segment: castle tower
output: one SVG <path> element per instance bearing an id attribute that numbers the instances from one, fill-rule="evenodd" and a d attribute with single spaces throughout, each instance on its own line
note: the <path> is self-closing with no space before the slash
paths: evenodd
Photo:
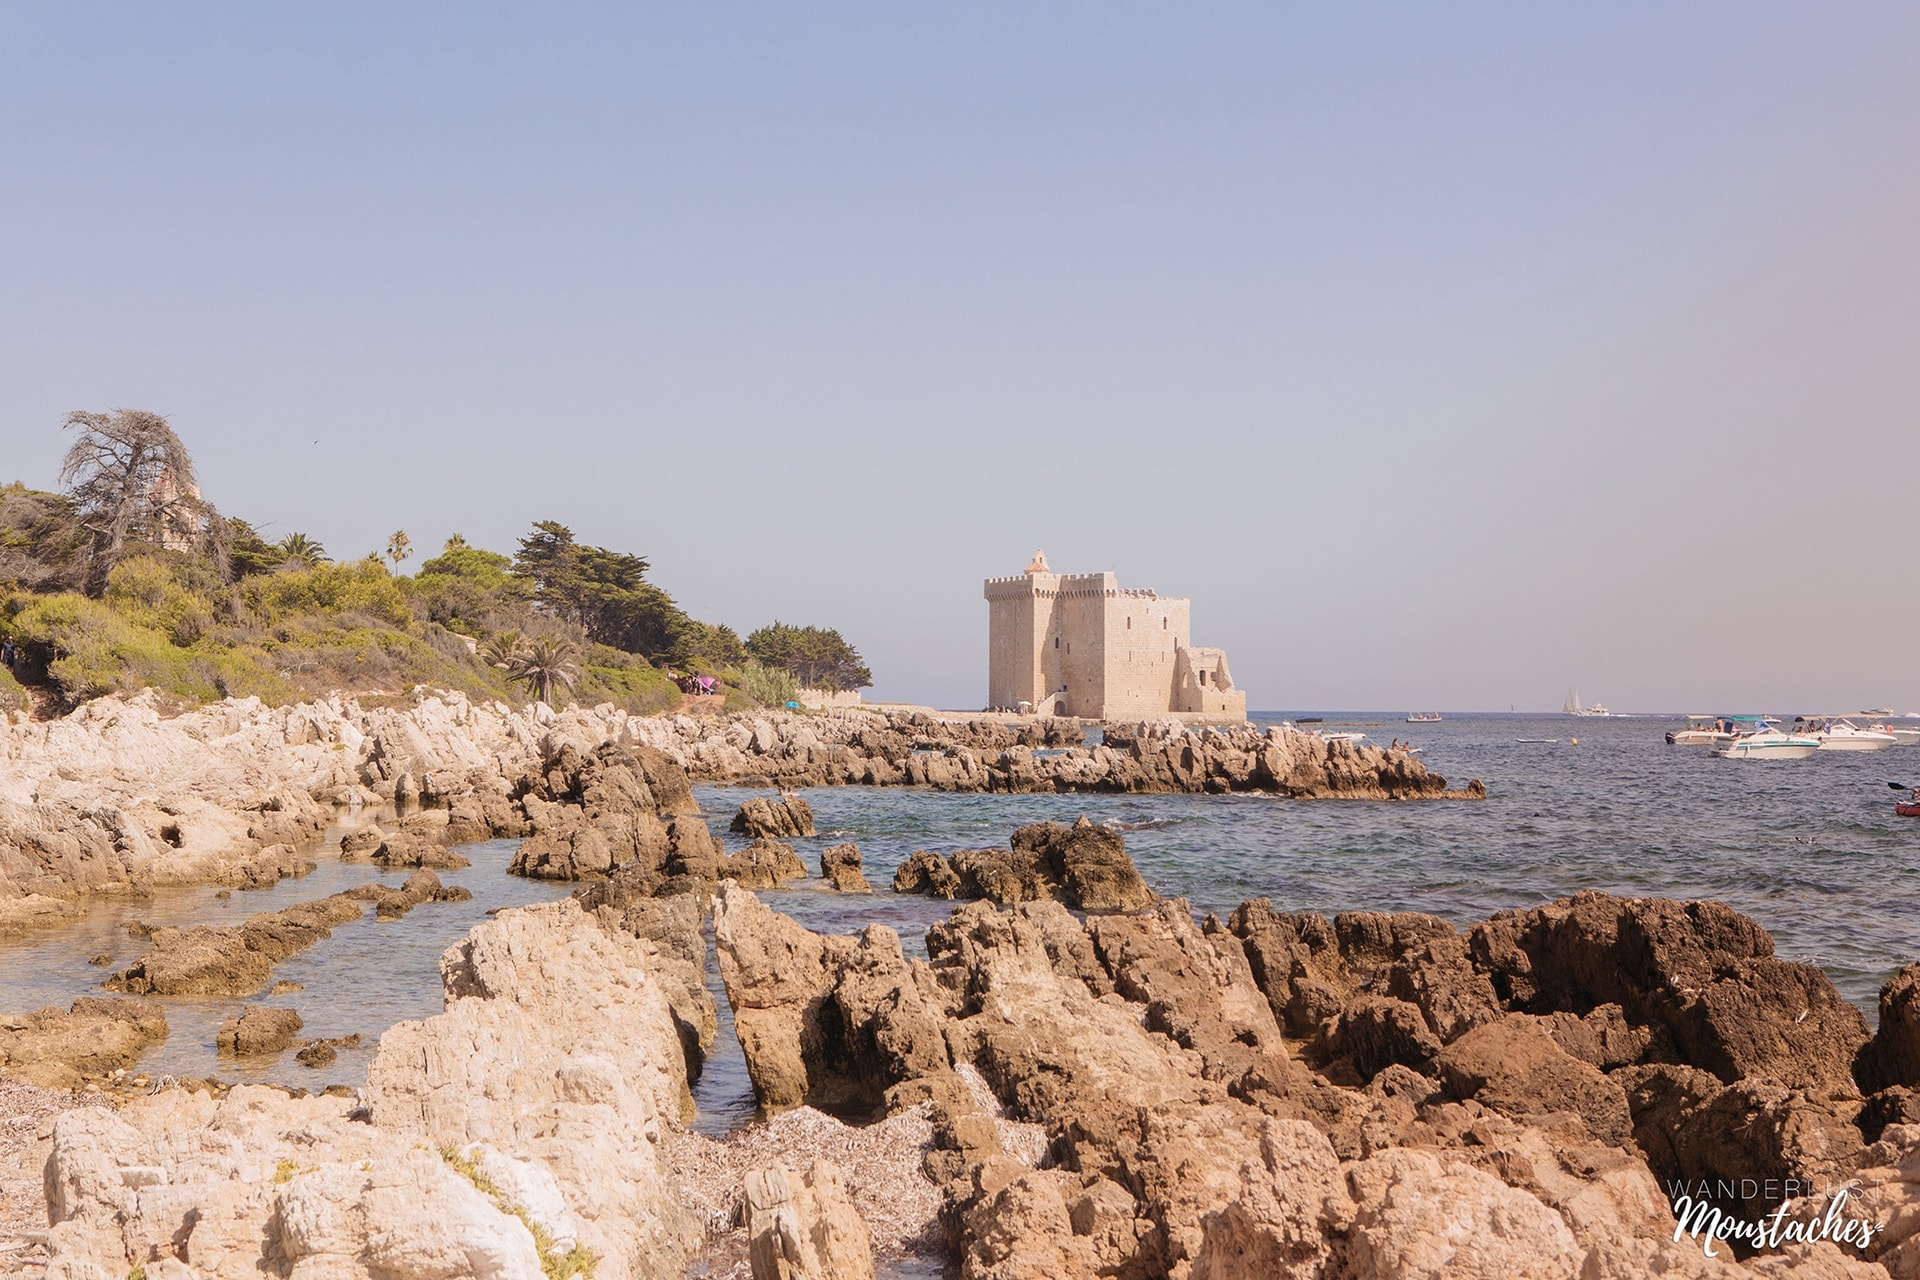
<path id="1" fill-rule="evenodd" d="M 1150 589 L 1122 589 L 1112 572 L 1064 575 L 1053 572 L 1039 550 L 1023 574 L 985 580 L 984 593 L 989 605 L 989 708 L 1118 720 L 1169 716 L 1216 721 L 1245 720 L 1245 694 L 1232 686 L 1223 652 L 1190 646 L 1190 601 L 1159 596 Z"/>

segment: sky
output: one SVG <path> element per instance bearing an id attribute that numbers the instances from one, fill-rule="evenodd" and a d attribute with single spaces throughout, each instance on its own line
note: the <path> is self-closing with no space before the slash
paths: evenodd
<path id="1" fill-rule="evenodd" d="M 1040 546 L 1055 566 L 1192 598 L 1195 643 L 1223 646 L 1253 708 L 1557 709 L 1571 687 L 1618 710 L 1920 710 L 1913 553 L 1920 524 L 1920 7 L 1836 4 L 676 6 L 10 4 L 0 8 L 0 478 L 54 486 L 66 412 L 127 406 L 167 413 L 221 510 L 357 557 L 402 527 L 429 553 L 453 532 L 508 553 L 533 520 L 561 519 L 584 541 L 649 556 L 655 579 L 697 616 L 746 631 L 772 620 L 836 627 L 868 657 L 876 696 L 965 709 L 986 697 L 986 577 L 1017 573 Z"/>

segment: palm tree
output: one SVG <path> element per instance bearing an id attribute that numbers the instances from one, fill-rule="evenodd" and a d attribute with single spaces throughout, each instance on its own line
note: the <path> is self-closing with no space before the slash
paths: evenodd
<path id="1" fill-rule="evenodd" d="M 386 551 L 386 555 L 396 572 L 402 562 L 411 556 L 411 541 L 409 535 L 403 530 L 397 530 L 390 536 Z"/>
<path id="2" fill-rule="evenodd" d="M 328 562 L 329 558 L 321 544 L 303 533 L 295 532 L 286 536 L 274 547 L 290 562 L 299 562 L 310 569 Z"/>
<path id="3" fill-rule="evenodd" d="M 572 641 L 554 636 L 540 636 L 525 644 L 512 660 L 508 668 L 510 679 L 526 683 L 539 700 L 551 704 L 555 689 L 562 686 L 571 689 L 580 669 L 575 660 L 578 650 Z"/>
<path id="4" fill-rule="evenodd" d="M 522 650 L 522 639 L 518 630 L 507 630 L 495 634 L 480 646 L 480 654 L 488 665 L 503 669 L 510 668 Z"/>

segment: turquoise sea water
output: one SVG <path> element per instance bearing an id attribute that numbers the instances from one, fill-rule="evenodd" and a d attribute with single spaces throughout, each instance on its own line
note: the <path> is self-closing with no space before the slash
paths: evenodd
<path id="1" fill-rule="evenodd" d="M 1662 741 L 1676 719 L 1460 716 L 1418 726 L 1395 716 L 1324 712 L 1328 728 L 1356 726 L 1376 741 L 1411 739 L 1427 764 L 1457 784 L 1478 776 L 1490 789 L 1485 802 L 1296 802 L 1261 796 L 950 795 L 910 789 L 825 788 L 807 791 L 821 835 L 795 843 L 811 869 L 826 843 L 858 842 L 876 895 L 838 895 L 814 880 L 765 895 L 770 904 L 816 929 L 850 933 L 875 920 L 900 930 L 911 956 L 948 904 L 889 893 L 891 872 L 913 849 L 1000 846 L 1021 823 L 1086 815 L 1120 827 L 1142 872 L 1157 891 L 1187 897 L 1197 911 L 1225 912 L 1248 897 L 1269 896 L 1282 910 L 1428 910 L 1465 926 L 1501 908 L 1530 906 L 1589 886 L 1629 895 L 1721 898 L 1771 930 L 1782 956 L 1820 964 L 1871 1019 L 1879 984 L 1903 963 L 1920 958 L 1920 820 L 1896 818 L 1886 780 L 1920 783 L 1920 747 L 1792 761 L 1732 762 Z M 394 1020 L 432 1016 L 441 1007 L 437 957 L 490 909 L 560 896 L 570 888 L 507 877 L 510 841 L 469 847 L 475 866 L 443 877 L 475 891 L 472 903 L 426 904 L 400 922 L 351 924 L 277 969 L 305 990 L 260 1001 L 299 1009 L 312 1037 L 362 1034 L 368 1045 Z M 101 952 L 122 967 L 145 948 L 125 934 L 126 921 L 227 923 L 379 877 L 367 864 L 342 864 L 322 847 L 316 873 L 258 893 L 168 890 L 145 902 L 100 904 L 83 923 L 0 940 L 0 1012 L 24 1012 L 96 992 L 107 971 L 87 962 Z M 310 1088 L 363 1080 L 367 1048 L 317 1072 L 287 1055 L 241 1063 L 214 1055 L 213 1029 L 248 1000 L 162 1000 L 174 1031 L 139 1064 L 143 1071 L 281 1081 Z M 751 1096 L 728 1026 L 697 1092 L 703 1130 L 725 1130 L 751 1116 Z M 696 791 L 717 833 L 750 791 L 702 786 Z"/>

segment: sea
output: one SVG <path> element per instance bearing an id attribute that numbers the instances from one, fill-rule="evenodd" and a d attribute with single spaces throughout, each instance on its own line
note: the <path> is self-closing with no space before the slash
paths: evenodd
<path id="1" fill-rule="evenodd" d="M 768 904 L 816 930 L 852 933 L 876 921 L 898 930 L 909 955 L 924 955 L 924 933 L 952 904 L 890 892 L 892 871 L 915 850 L 1000 846 L 1023 823 L 1086 817 L 1118 828 L 1148 884 L 1205 916 L 1263 896 L 1281 910 L 1427 911 L 1465 927 L 1505 908 L 1527 908 L 1589 887 L 1624 895 L 1719 899 L 1758 920 L 1774 937 L 1779 956 L 1816 964 L 1874 1021 L 1880 984 L 1920 953 L 1920 819 L 1896 817 L 1889 783 L 1920 785 L 1920 747 L 1815 756 L 1802 761 L 1730 761 L 1663 741 L 1679 717 L 1446 714 L 1440 723 L 1406 724 L 1403 713 L 1307 712 L 1258 714 L 1258 723 L 1317 716 L 1323 729 L 1366 733 L 1368 743 L 1408 742 L 1455 787 L 1477 777 L 1488 787 L 1485 801 L 1296 801 L 1262 795 L 959 795 L 907 788 L 804 789 L 820 833 L 795 845 L 811 868 L 826 844 L 856 842 L 875 895 L 841 895 L 814 879 L 763 894 Z M 564 896 L 572 887 L 507 876 L 513 841 L 464 846 L 474 865 L 442 877 L 474 891 L 471 902 L 423 904 L 399 922 L 352 922 L 275 970 L 301 990 L 239 999 L 159 999 L 173 1030 L 137 1064 L 144 1073 L 274 1082 L 305 1088 L 362 1084 L 374 1041 L 394 1021 L 432 1016 L 442 1008 L 438 956 L 492 910 Z M 320 843 L 315 873 L 257 892 L 167 888 L 139 901 L 101 901 L 81 921 L 0 940 L 0 1014 L 70 1004 L 144 951 L 128 924 L 225 924 L 394 874 L 338 860 L 332 843 Z M 363 1037 L 327 1068 L 307 1069 L 290 1054 L 238 1061 L 215 1052 L 217 1025 L 253 1001 L 297 1009 L 307 1038 Z M 712 960 L 708 976 L 722 1013 L 721 1037 L 695 1090 L 699 1129 L 719 1134 L 753 1121 L 753 1099 Z M 748 789 L 700 785 L 695 792 L 714 831 L 738 848 L 726 827 Z"/>

